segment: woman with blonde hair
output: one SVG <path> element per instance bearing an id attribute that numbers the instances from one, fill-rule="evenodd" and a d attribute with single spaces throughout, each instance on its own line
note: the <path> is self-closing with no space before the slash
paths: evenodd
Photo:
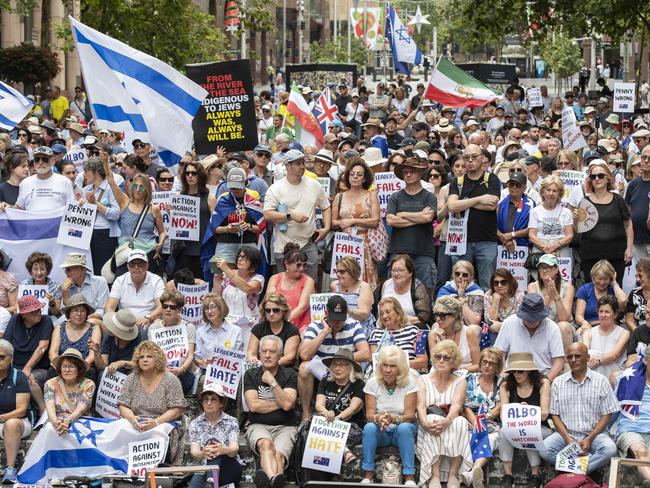
<path id="1" fill-rule="evenodd" d="M 348 315 L 354 319 L 360 322 L 363 327 L 367 337 L 370 336 L 375 327 L 375 318 L 371 313 L 373 302 L 373 290 L 370 284 L 363 280 L 361 276 L 361 269 L 359 264 L 353 256 L 345 256 L 336 263 L 335 271 L 337 279 L 330 284 L 330 291 L 340 295 L 344 298 L 348 306 Z"/>
<path id="2" fill-rule="evenodd" d="M 247 351 L 248 360 L 253 363 L 259 363 L 259 342 L 263 337 L 271 335 L 279 337 L 282 341 L 283 345 L 283 352 L 279 362 L 280 366 L 290 367 L 294 365 L 297 356 L 300 343 L 300 335 L 297 327 L 289 321 L 291 310 L 287 301 L 283 295 L 276 293 L 268 293 L 260 305 L 261 318 L 261 322 L 256 325 L 252 328 Z"/>
<path id="3" fill-rule="evenodd" d="M 375 455 L 377 447 L 393 445 L 399 447 L 405 486 L 417 486 L 414 479 L 415 471 L 415 463 L 416 411 L 417 389 L 415 380 L 410 376 L 406 353 L 396 345 L 387 345 L 379 352 L 375 374 L 364 387 L 366 411 L 366 423 L 362 433 L 363 460 L 361 465 L 364 475 L 361 484 L 373 483 L 375 464 Z"/>
<path id="4" fill-rule="evenodd" d="M 461 364 L 461 354 L 456 344 L 452 341 L 447 339 L 436 344 L 431 350 L 434 366 L 429 374 L 417 379 L 417 409 L 419 424 L 416 449 L 421 466 L 419 484 L 423 485 L 428 482 L 428 488 L 441 488 L 441 482 L 446 478 L 448 488 L 460 488 L 459 473 L 472 470 L 472 458 L 469 445 L 470 439 L 470 427 L 468 421 L 462 415 L 464 407 L 467 382 L 453 373 Z M 442 469 L 442 458 L 448 458 L 448 469 Z M 482 478 L 482 472 L 479 467 L 476 476 Z"/>
<path id="5" fill-rule="evenodd" d="M 436 344 L 445 340 L 449 339 L 453 341 L 458 349 L 461 359 L 460 367 L 471 372 L 478 371 L 479 353 L 479 339 L 481 330 L 478 325 L 474 325 L 468 326 L 464 324 L 462 312 L 463 306 L 457 298 L 450 296 L 444 296 L 437 299 L 434 308 L 434 316 L 435 322 L 431 329 L 428 338 L 429 349 L 432 351 Z"/>
<path id="6" fill-rule="evenodd" d="M 483 316 L 484 308 L 484 292 L 474 280 L 475 276 L 475 269 L 471 262 L 464 260 L 459 260 L 452 266 L 452 279 L 441 288 L 438 293 L 438 298 L 448 296 L 456 297 L 462 305 L 462 310 L 463 320 L 467 325 L 476 324 L 480 324 Z"/>
<path id="7" fill-rule="evenodd" d="M 564 149 L 558 153 L 557 166 L 558 170 L 563 170 L 580 171 L 580 168 L 578 166 L 578 158 L 575 152 L 571 150 Z"/>
<path id="8" fill-rule="evenodd" d="M 612 265 L 616 272 L 616 280 L 621 286 L 626 264 L 632 261 L 633 249 L 633 231 L 630 211 L 623 197 L 615 192 L 615 180 L 607 163 L 603 160 L 598 159 L 590 162 L 585 188 L 586 193 L 580 204 L 578 215 L 578 230 L 581 225 L 587 226 L 581 234 L 580 252 L 582 269 L 585 280 L 590 280 L 591 269 L 600 259 L 607 259 Z"/>
<path id="9" fill-rule="evenodd" d="M 531 210 L 529 221 L 529 240 L 533 245 L 533 253 L 554 254 L 561 257 L 570 257 L 572 252 L 569 246 L 573 239 L 573 220 L 571 211 L 561 205 L 564 192 L 564 184 L 558 176 L 552 175 L 543 179 L 540 188 L 541 204 Z"/>

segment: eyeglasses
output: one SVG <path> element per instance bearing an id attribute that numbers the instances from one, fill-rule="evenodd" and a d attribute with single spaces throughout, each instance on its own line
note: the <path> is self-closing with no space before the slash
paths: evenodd
<path id="1" fill-rule="evenodd" d="M 172 182 L 174 181 L 174 177 L 160 177 L 159 180 L 159 182 Z"/>
<path id="2" fill-rule="evenodd" d="M 335 269 L 335 273 L 338 275 L 339 274 L 344 274 L 348 271 L 344 269 Z"/>
<path id="3" fill-rule="evenodd" d="M 295 266 L 299 268 L 303 268 L 307 266 L 307 262 L 294 262 Z"/>
<path id="4" fill-rule="evenodd" d="M 596 179 L 600 179 L 601 180 L 606 178 L 608 176 L 604 173 L 598 173 L 596 174 L 590 174 L 589 176 L 590 180 L 595 181 Z"/>
<path id="5" fill-rule="evenodd" d="M 487 366 L 496 366 L 499 364 L 495 361 L 487 360 L 488 359 L 483 359 L 482 361 L 481 359 L 481 364 Z"/>
<path id="6" fill-rule="evenodd" d="M 237 256 L 237 260 L 248 261 L 250 261 L 249 257 L 244 254 L 241 254 Z"/>
<path id="7" fill-rule="evenodd" d="M 131 190 L 134 191 L 140 191 L 144 192 L 145 190 L 145 189 L 144 185 L 132 184 L 131 186 Z"/>
<path id="8" fill-rule="evenodd" d="M 519 172 L 523 173 L 523 169 L 519 168 L 513 168 L 509 169 L 509 171 L 510 175 L 511 174 Z"/>
<path id="9" fill-rule="evenodd" d="M 209 304 L 205 309 L 209 311 L 220 311 L 220 309 L 217 305 L 213 304 Z"/>
<path id="10" fill-rule="evenodd" d="M 187 176 L 195 176 L 197 175 L 197 171 L 186 171 L 183 173 Z"/>
<path id="11" fill-rule="evenodd" d="M 278 313 L 282 310 L 279 308 L 265 308 L 265 312 L 268 314 L 274 313 Z"/>
<path id="12" fill-rule="evenodd" d="M 494 286 L 503 286 L 507 285 L 507 281 L 505 280 L 493 280 Z"/>
<path id="13" fill-rule="evenodd" d="M 139 259 L 136 259 L 132 261 L 127 263 L 127 266 L 130 267 L 145 267 L 147 264 L 147 262 Z"/>
<path id="14" fill-rule="evenodd" d="M 573 164 L 567 161 L 559 161 L 558 163 L 558 167 L 569 167 Z"/>
<path id="15" fill-rule="evenodd" d="M 220 402 L 220 401 L 219 397 L 215 396 L 211 396 L 205 395 L 201 400 L 202 403 L 207 404 L 212 403 L 216 403 Z"/>
<path id="16" fill-rule="evenodd" d="M 465 272 L 456 272 L 454 273 L 455 277 L 469 278 L 469 273 Z"/>
<path id="17" fill-rule="evenodd" d="M 453 357 L 448 355 L 438 354 L 434 355 L 434 357 L 435 361 L 449 362 L 453 360 Z"/>
<path id="18" fill-rule="evenodd" d="M 61 369 L 64 370 L 75 370 L 79 367 L 73 364 L 64 364 L 66 365 L 61 365 Z"/>
<path id="19" fill-rule="evenodd" d="M 448 313 L 442 312 L 434 312 L 433 315 L 436 318 L 440 319 L 444 319 L 452 314 Z"/>
<path id="20" fill-rule="evenodd" d="M 179 306 L 175 304 L 162 304 L 162 308 L 164 309 L 173 310 L 178 310 L 179 308 Z"/>
<path id="21" fill-rule="evenodd" d="M 271 155 L 267 153 L 255 153 L 256 158 L 257 157 L 264 158 L 271 158 Z"/>
<path id="22" fill-rule="evenodd" d="M 46 156 L 47 157 L 42 157 L 36 156 L 34 159 L 35 163 L 44 162 L 49 164 L 50 158 Z"/>

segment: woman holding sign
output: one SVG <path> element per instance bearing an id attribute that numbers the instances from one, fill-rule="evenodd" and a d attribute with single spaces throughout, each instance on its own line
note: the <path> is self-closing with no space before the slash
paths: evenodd
<path id="1" fill-rule="evenodd" d="M 167 370 L 179 378 L 185 395 L 190 394 L 194 381 L 192 369 L 196 339 L 196 332 L 194 324 L 187 322 L 181 318 L 181 311 L 185 303 L 184 295 L 178 291 L 172 292 L 164 291 L 160 298 L 163 310 L 162 317 L 153 323 L 148 329 L 148 338 L 159 346 L 165 352 L 167 360 Z"/>
<path id="2" fill-rule="evenodd" d="M 549 380 L 541 375 L 538 367 L 534 362 L 532 353 L 526 352 L 510 353 L 507 369 L 505 371 L 508 375 L 506 381 L 502 383 L 500 389 L 501 405 L 505 406 L 510 403 L 519 403 L 541 407 L 542 436 L 546 437 L 551 433 L 547 421 L 550 409 L 551 393 L 551 388 Z M 505 476 L 502 481 L 502 486 L 511 486 L 514 482 L 512 467 L 513 461 L 514 447 L 505 436 L 501 435 L 498 442 L 500 457 L 503 462 Z M 542 480 L 540 473 L 541 458 L 537 450 L 527 449 L 526 454 L 531 467 L 532 476 L 531 480 L 532 486 L 542 486 Z M 506 423 L 507 417 L 502 411 L 501 420 Z"/>
<path id="3" fill-rule="evenodd" d="M 36 251 L 27 258 L 25 265 L 31 277 L 21 282 L 21 285 L 43 285 L 47 286 L 48 290 L 46 294 L 49 302 L 48 307 L 48 311 L 49 315 L 57 316 L 59 314 L 62 297 L 62 292 L 60 284 L 49 277 L 53 267 L 52 259 L 48 254 Z"/>

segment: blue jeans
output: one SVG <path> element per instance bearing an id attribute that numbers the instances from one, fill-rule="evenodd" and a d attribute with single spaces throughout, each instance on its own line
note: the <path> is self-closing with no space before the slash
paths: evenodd
<path id="1" fill-rule="evenodd" d="M 374 471 L 375 467 L 375 455 L 377 447 L 391 446 L 398 446 L 400 453 L 404 475 L 415 475 L 414 453 L 416 438 L 416 425 L 412 423 L 402 423 L 396 426 L 392 424 L 389 429 L 382 432 L 376 424 L 369 422 L 364 426 L 362 437 L 362 445 L 363 457 L 361 468 L 366 471 Z"/>
<path id="2" fill-rule="evenodd" d="M 237 484 L 241 480 L 243 468 L 239 463 L 236 458 L 232 458 L 225 455 L 206 461 L 208 465 L 219 465 L 219 475 L 218 486 L 223 486 L 232 483 Z M 189 488 L 203 488 L 207 477 L 213 474 L 209 471 L 202 473 L 195 473 L 191 479 L 189 484 Z"/>
<path id="3" fill-rule="evenodd" d="M 593 441 L 590 448 L 590 452 L 592 456 L 589 461 L 587 472 L 590 473 L 595 471 L 604 466 L 608 465 L 612 457 L 616 455 L 617 451 L 617 447 L 611 438 L 606 434 L 600 432 Z M 567 445 L 560 434 L 556 432 L 544 439 L 544 444 L 540 451 L 541 457 L 555 467 L 556 458 L 559 452 Z"/>
<path id="4" fill-rule="evenodd" d="M 476 242 L 468 242 L 465 255 L 459 256 L 452 256 L 452 263 L 455 264 L 460 260 L 467 260 L 475 266 L 475 278 L 481 288 L 484 290 L 490 289 L 490 279 L 496 268 L 497 256 L 497 243 L 490 241 L 480 241 Z"/>

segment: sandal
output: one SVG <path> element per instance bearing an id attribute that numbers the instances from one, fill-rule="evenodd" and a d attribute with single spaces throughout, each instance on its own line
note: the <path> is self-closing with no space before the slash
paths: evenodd
<path id="1" fill-rule="evenodd" d="M 357 458 L 354 453 L 350 450 L 347 450 L 345 453 L 344 458 L 344 462 L 345 464 L 349 464 L 357 460 Z"/>

